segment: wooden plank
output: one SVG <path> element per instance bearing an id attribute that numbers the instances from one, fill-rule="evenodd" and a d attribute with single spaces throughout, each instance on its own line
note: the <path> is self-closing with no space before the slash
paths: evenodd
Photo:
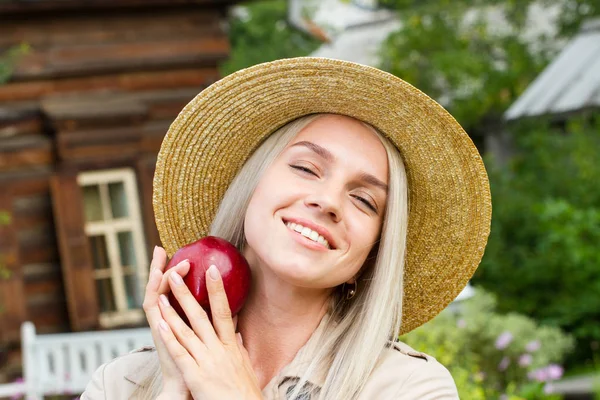
<path id="1" fill-rule="evenodd" d="M 1 146 L 0 149 L 0 172 L 8 171 L 12 171 L 34 167 L 51 165 L 54 160 L 54 154 L 51 139 L 42 135 L 26 135 L 0 139 Z"/>
<path id="2" fill-rule="evenodd" d="M 123 123 L 127 123 L 127 119 L 133 118 L 134 123 L 139 118 L 144 116 L 146 112 L 146 107 L 130 95 L 117 92 L 110 92 L 107 91 L 99 93 L 83 93 L 79 92 L 66 95 L 53 95 L 42 98 L 40 103 L 43 113 L 55 122 L 65 120 L 89 120 L 95 124 L 104 123 L 103 119 L 109 118 L 117 120 L 117 122 L 111 122 L 110 125 L 119 125 Z M 66 127 L 57 126 L 58 130 L 64 130 Z"/>
<path id="3" fill-rule="evenodd" d="M 214 65 L 228 56 L 230 49 L 227 36 L 223 35 L 216 37 L 205 37 L 167 41 L 157 41 L 146 43 L 126 43 L 83 45 L 51 48 L 44 52 L 38 52 L 24 57 L 19 63 L 11 76 L 11 81 L 18 81 L 32 79 L 45 79 L 114 72 L 133 71 L 143 69 L 163 68 L 202 65 Z"/>
<path id="4" fill-rule="evenodd" d="M 25 283 L 25 289 L 28 306 L 43 306 L 49 303 L 54 303 L 59 302 L 64 304 L 64 299 L 65 297 L 62 283 L 60 279 L 48 279 L 44 280 L 39 280 Z"/>
<path id="5" fill-rule="evenodd" d="M 16 16 L 9 21 L 4 21 L 0 28 L 0 47 L 6 47 L 19 43 L 26 43 L 37 51 L 43 51 L 50 46 L 89 43 L 100 43 L 133 42 L 159 40 L 214 34 L 222 31 L 223 14 L 215 9 L 177 9 L 166 9 L 157 14 L 154 10 L 140 10 L 133 12 L 110 13 L 101 17 L 96 14 L 84 13 L 54 15 L 52 19 L 44 18 L 33 19 L 29 16 Z"/>
<path id="6" fill-rule="evenodd" d="M 0 312 L 0 325 L 2 328 L 0 331 L 0 342 L 6 342 L 17 341 L 20 336 L 20 329 L 21 323 L 27 319 L 26 301 L 24 289 L 22 268 L 20 268 L 20 261 L 18 255 L 18 245 L 14 229 L 13 219 L 11 218 L 8 224 L 0 225 L 0 263 L 2 263 L 4 272 L 0 278 L 0 307 L 2 307 L 2 312 Z M 13 201 L 12 193 L 6 189 L 0 192 L 0 210 L 4 210 L 12 215 L 13 207 L 12 205 Z"/>
<path id="7" fill-rule="evenodd" d="M 48 166 L 46 167 L 41 167 L 34 170 L 14 171 L 10 171 L 0 172 L 0 186 L 5 187 L 10 187 L 13 193 L 16 198 L 24 196 L 28 196 L 43 193 L 49 193 L 50 189 L 49 184 L 49 180 L 53 173 L 53 167 Z"/>
<path id="8" fill-rule="evenodd" d="M 41 118 L 32 119 L 26 120 L 16 121 L 12 123 L 0 123 L 0 137 L 5 137 L 21 135 L 32 134 L 37 134 L 42 132 L 43 127 L 42 123 Z"/>
<path id="9" fill-rule="evenodd" d="M 15 229 L 18 231 L 26 229 L 30 229 L 36 226 L 45 225 L 53 226 L 53 223 L 51 198 L 48 192 L 45 193 L 15 198 L 14 203 L 14 207 Z"/>
<path id="10" fill-rule="evenodd" d="M 146 237 L 146 247 L 149 261 L 152 259 L 152 251 L 155 246 L 161 244 L 160 239 L 156 225 L 155 220 L 152 202 L 153 180 L 156 162 L 156 155 L 152 155 L 141 158 L 138 162 L 136 168 L 136 172 L 140 194 L 140 200 L 142 208 L 142 214 L 145 237 Z"/>
<path id="11" fill-rule="evenodd" d="M 142 132 L 140 128 L 136 126 L 126 126 L 122 127 L 109 129 L 98 129 L 82 131 L 68 132 L 59 132 L 57 139 L 57 143 L 61 151 L 66 151 L 81 147 L 104 146 L 126 146 L 130 145 L 137 146 L 142 136 Z"/>
<path id="12" fill-rule="evenodd" d="M 18 152 L 4 153 L 0 153 L 0 172 L 15 170 L 32 167 L 52 165 L 53 159 L 53 153 L 50 147 L 45 148 L 29 149 Z"/>
<path id="13" fill-rule="evenodd" d="M 20 250 L 20 259 L 24 266 L 25 265 L 38 263 L 53 262 L 57 262 L 59 259 L 58 250 L 56 244 L 39 247 L 41 246 L 31 246 L 23 245 Z"/>
<path id="14" fill-rule="evenodd" d="M 45 262 L 47 263 L 23 264 L 23 270 L 24 278 L 26 282 L 34 282 L 48 280 L 54 280 L 61 281 L 62 278 L 61 273 L 61 268 L 59 262 Z"/>
<path id="15" fill-rule="evenodd" d="M 68 323 L 69 319 L 67 311 L 67 306 L 64 301 L 57 303 L 49 303 L 41 307 L 37 306 L 27 308 L 30 316 L 29 319 L 36 327 L 37 333 L 41 334 L 48 333 L 58 333 L 71 331 Z"/>
<path id="16" fill-rule="evenodd" d="M 140 153 L 141 153 L 154 159 L 158 153 L 165 135 L 168 130 L 171 123 L 172 123 L 172 118 L 164 121 L 150 121 L 142 128 L 142 137 L 140 145 Z"/>
<path id="17" fill-rule="evenodd" d="M 20 247 L 47 246 L 53 245 L 56 243 L 54 235 L 53 225 L 49 224 L 43 225 L 38 225 L 28 229 L 24 229 L 14 232 Z"/>
<path id="18" fill-rule="evenodd" d="M 60 133 L 89 129 L 96 129 L 104 127 L 117 127 L 141 124 L 146 118 L 147 110 L 143 104 L 126 96 L 109 94 L 105 94 L 96 96 L 84 93 L 78 93 L 67 96 L 55 96 L 41 100 L 41 107 L 44 112 L 53 122 L 54 128 Z"/>
<path id="19" fill-rule="evenodd" d="M 0 86 L 0 102 L 24 101 L 34 99 L 53 94 L 100 90 L 133 91 L 155 90 L 159 89 L 193 87 L 205 87 L 219 79 L 219 73 L 216 67 L 199 67 L 195 68 L 172 69 L 167 71 L 154 71 L 119 73 L 88 77 L 67 78 L 63 79 L 8 83 Z"/>
<path id="20" fill-rule="evenodd" d="M 223 8 L 235 3 L 235 0 L 115 0 L 89 1 L 83 2 L 79 0 L 55 0 L 28 2 L 24 3 L 17 0 L 7 0 L 0 3 L 0 13 L 30 13 L 54 10 L 96 10 L 126 8 L 145 8 L 178 5 L 211 5 Z"/>
<path id="21" fill-rule="evenodd" d="M 0 138 L 7 138 L 12 136 L 41 133 L 42 129 L 42 117 L 37 107 L 33 108 L 29 106 L 16 107 L 14 106 L 0 107 Z"/>
<path id="22" fill-rule="evenodd" d="M 99 307 L 97 299 L 96 288 L 93 274 L 94 270 L 88 241 L 84 230 L 83 197 L 81 190 L 77 182 L 76 171 L 63 171 L 51 178 L 51 186 L 56 229 L 57 233 L 65 288 L 71 326 L 74 331 L 87 330 L 92 330 L 98 326 Z"/>
<path id="23" fill-rule="evenodd" d="M 94 163 L 107 165 L 111 167 L 117 164 L 126 163 L 136 159 L 139 153 L 139 148 L 137 144 L 119 145 L 115 144 L 107 145 L 84 146 L 60 152 L 62 155 L 68 158 L 69 165 L 76 166 L 82 166 L 91 165 Z"/>

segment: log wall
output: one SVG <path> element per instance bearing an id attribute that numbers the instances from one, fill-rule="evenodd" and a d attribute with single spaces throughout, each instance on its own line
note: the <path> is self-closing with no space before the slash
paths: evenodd
<path id="1" fill-rule="evenodd" d="M 170 124 L 185 104 L 204 88 L 219 78 L 218 63 L 227 57 L 229 50 L 224 24 L 228 1 L 119 1 L 89 2 L 68 1 L 32 1 L 28 12 L 26 3 L 7 1 L 0 3 L 0 51 L 24 42 L 31 49 L 19 62 L 9 82 L 0 86 L 0 209 L 8 210 L 12 217 L 9 225 L 0 227 L 0 253 L 11 272 L 11 278 L 0 283 L 0 322 L 0 383 L 20 374 L 19 327 L 24 320 L 32 321 L 39 333 L 67 332 L 75 328 L 65 292 L 65 268 L 58 246 L 55 206 L 50 183 L 62 171 L 83 171 L 109 168 L 132 167 L 137 173 L 144 226 L 148 249 L 159 243 L 151 205 L 152 181 L 157 151 Z"/>

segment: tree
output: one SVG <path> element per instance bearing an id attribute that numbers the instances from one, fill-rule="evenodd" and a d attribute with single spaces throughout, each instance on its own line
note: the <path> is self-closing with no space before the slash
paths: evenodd
<path id="1" fill-rule="evenodd" d="M 592 360 L 600 338 L 600 253 L 597 248 L 600 241 L 600 188 L 597 183 L 600 172 L 600 164 L 596 162 L 600 145 L 600 117 L 596 122 L 572 121 L 567 126 L 567 134 L 562 130 L 545 127 L 536 121 L 514 127 L 517 153 L 510 163 L 501 167 L 494 166 L 493 160 L 488 160 L 494 210 L 491 233 L 485 255 L 473 281 L 496 293 L 499 298 L 499 311 L 517 311 L 530 316 L 547 325 L 560 326 L 578 339 L 578 348 L 571 360 Z"/>
<path id="2" fill-rule="evenodd" d="M 591 359 L 590 344 L 600 342 L 600 256 L 596 246 L 600 241 L 600 191 L 596 182 L 600 174 L 600 167 L 596 161 L 600 142 L 598 135 L 600 124 L 588 120 L 572 120 L 563 131 L 554 129 L 542 121 L 530 121 L 509 128 L 515 143 L 516 156 L 506 166 L 497 165 L 489 155 L 485 160 L 489 172 L 494 206 L 491 236 L 481 265 L 473 281 L 497 294 L 499 312 L 517 311 L 533 317 L 543 323 L 561 327 L 574 334 L 578 341 L 578 349 L 574 356 L 580 360 Z M 577 32 L 582 21 L 600 14 L 600 2 L 596 0 L 382 0 L 386 6 L 398 9 L 403 26 L 388 38 L 381 51 L 383 68 L 415 85 L 447 107 L 476 142 L 485 134 L 506 129 L 502 116 L 504 112 L 560 50 L 568 38 Z M 557 17 L 554 30 L 534 32 L 528 20 L 541 9 L 553 9 Z"/>
<path id="3" fill-rule="evenodd" d="M 221 74 L 227 75 L 240 69 L 264 62 L 285 58 L 303 56 L 308 55 L 319 47 L 320 42 L 314 38 L 300 31 L 289 24 L 287 20 L 287 0 L 264 0 L 250 2 L 237 8 L 230 19 L 229 36 L 232 47 L 230 59 L 221 65 Z"/>
<path id="4" fill-rule="evenodd" d="M 381 51 L 383 61 L 381 67 L 413 84 L 446 106 L 474 139 L 498 128 L 502 123 L 502 114 L 516 99 L 557 53 L 562 43 L 576 31 L 583 20 L 600 13 L 600 6 L 597 0 L 470 0 L 381 0 L 384 5 L 398 9 L 402 27 L 388 38 Z M 543 31 L 532 29 L 528 19 L 545 10 L 554 8 L 558 17 L 554 31 Z"/>

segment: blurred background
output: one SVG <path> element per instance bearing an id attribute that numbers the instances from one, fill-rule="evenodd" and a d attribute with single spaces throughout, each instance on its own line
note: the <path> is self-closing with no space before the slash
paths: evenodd
<path id="1" fill-rule="evenodd" d="M 484 157 L 490 178 L 493 200 L 492 230 L 485 256 L 468 289 L 439 317 L 401 339 L 417 349 L 432 355 L 449 368 L 464 399 L 600 399 L 600 47 L 600 0 L 279 0 L 243 2 L 217 0 L 0 0 L 0 385 L 0 397 L 21 398 L 26 388 L 50 378 L 55 387 L 37 388 L 47 398 L 71 398 L 81 392 L 74 379 L 86 382 L 110 333 L 125 334 L 146 325 L 140 302 L 153 246 L 159 243 L 151 203 L 153 173 L 161 139 L 181 108 L 201 90 L 223 76 L 252 65 L 281 58 L 312 55 L 349 60 L 381 68 L 413 84 L 445 106 L 465 128 Z M 76 340 L 95 340 L 89 357 L 68 348 Z M 54 349 L 41 350 L 34 338 L 53 338 Z M 28 320 L 35 329 L 32 337 L 22 326 Z"/>

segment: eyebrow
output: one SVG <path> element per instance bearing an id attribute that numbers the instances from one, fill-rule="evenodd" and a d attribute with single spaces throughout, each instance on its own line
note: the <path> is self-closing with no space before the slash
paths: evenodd
<path id="1" fill-rule="evenodd" d="M 312 142 L 306 141 L 301 141 L 292 145 L 291 147 L 302 146 L 306 147 L 314 152 L 320 156 L 328 162 L 333 162 L 336 158 L 330 151 L 323 147 L 319 145 Z"/>
<path id="2" fill-rule="evenodd" d="M 303 146 L 309 149 L 317 154 L 327 161 L 331 162 L 335 161 L 335 157 L 330 151 L 323 147 L 315 143 L 307 141 L 301 141 L 294 144 L 290 147 Z M 381 189 L 387 193 L 389 188 L 387 184 L 386 184 L 376 177 L 370 174 L 364 172 L 360 174 L 360 180 L 366 183 Z"/>

